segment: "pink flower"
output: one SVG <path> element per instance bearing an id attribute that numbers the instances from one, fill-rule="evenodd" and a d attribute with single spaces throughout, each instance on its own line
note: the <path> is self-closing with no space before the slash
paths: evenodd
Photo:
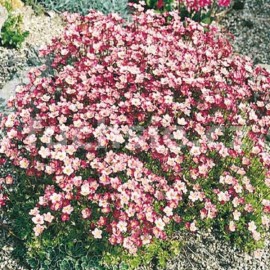
<path id="1" fill-rule="evenodd" d="M 8 198 L 7 196 L 0 193 L 0 208 L 6 205 L 6 202 Z"/>
<path id="2" fill-rule="evenodd" d="M 232 0 L 219 0 L 218 3 L 218 5 L 224 7 L 228 7 L 230 5 L 231 1 Z"/>
<path id="3" fill-rule="evenodd" d="M 89 208 L 84 208 L 86 209 L 83 209 L 81 213 L 82 213 L 82 217 L 85 219 L 89 218 L 90 217 L 92 212 Z"/>
<path id="4" fill-rule="evenodd" d="M 196 227 L 196 221 L 192 221 L 194 222 L 190 223 L 190 227 L 189 228 L 191 232 L 195 232 L 199 229 Z"/>
<path id="5" fill-rule="evenodd" d="M 229 229 L 231 232 L 235 232 L 236 228 L 236 226 L 234 222 L 235 221 L 230 221 L 229 225 Z"/>
<path id="6" fill-rule="evenodd" d="M 68 221 L 70 218 L 69 214 L 65 213 L 61 214 L 61 220 L 64 222 Z"/>
<path id="7" fill-rule="evenodd" d="M 36 207 L 32 209 L 31 209 L 29 213 L 31 215 L 35 216 L 39 214 L 40 213 L 38 208 Z"/>
<path id="8" fill-rule="evenodd" d="M 157 3 L 157 8 L 160 9 L 164 6 L 164 4 L 163 0 L 158 0 Z"/>
<path id="9" fill-rule="evenodd" d="M 54 217 L 50 212 L 43 214 L 44 219 L 46 222 L 51 223 L 53 221 Z"/>
<path id="10" fill-rule="evenodd" d="M 44 229 L 47 227 L 39 224 L 38 224 L 34 227 L 33 231 L 34 229 L 35 236 L 39 236 L 44 230 Z"/>
<path id="11" fill-rule="evenodd" d="M 38 214 L 32 218 L 32 221 L 36 224 L 44 224 L 44 217 L 42 215 Z"/>
<path id="12" fill-rule="evenodd" d="M 9 185 L 13 184 L 13 180 L 14 181 L 12 176 L 10 175 L 8 175 L 7 177 L 6 175 L 5 182 L 8 186 Z"/>

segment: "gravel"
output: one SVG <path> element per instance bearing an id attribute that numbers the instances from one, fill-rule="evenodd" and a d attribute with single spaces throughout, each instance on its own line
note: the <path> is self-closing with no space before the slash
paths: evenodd
<path id="1" fill-rule="evenodd" d="M 23 20 L 22 31 L 29 31 L 29 35 L 23 44 L 22 48 L 18 50 L 14 49 L 9 49 L 0 47 L 0 89 L 4 88 L 4 84 L 15 77 L 20 77 L 29 66 L 33 66 L 40 62 L 37 56 L 37 52 L 40 47 L 49 43 L 53 37 L 58 36 L 62 31 L 64 27 L 63 22 L 60 16 L 50 11 L 50 15 L 45 15 L 35 16 L 34 11 L 28 6 L 24 6 L 20 12 L 23 13 Z"/>
<path id="2" fill-rule="evenodd" d="M 270 0 L 235 0 L 235 2 L 242 2 L 244 5 L 243 9 L 241 9 L 241 5 L 235 6 L 236 8 L 231 11 L 222 21 L 222 25 L 235 35 L 235 39 L 233 44 L 236 51 L 244 55 L 251 57 L 255 64 L 261 63 L 266 64 L 270 64 L 270 45 L 269 47 L 270 39 Z"/>
<path id="3" fill-rule="evenodd" d="M 177 235 L 177 239 L 184 243 L 181 253 L 177 257 L 172 259 L 167 265 L 167 270 L 200 270 L 204 269 L 209 270 L 270 270 L 270 241 L 267 239 L 265 249 L 261 250 L 254 254 L 250 254 L 244 253 L 233 247 L 227 243 L 214 237 L 212 233 L 206 232 L 198 234 L 192 234 L 188 233 Z"/>

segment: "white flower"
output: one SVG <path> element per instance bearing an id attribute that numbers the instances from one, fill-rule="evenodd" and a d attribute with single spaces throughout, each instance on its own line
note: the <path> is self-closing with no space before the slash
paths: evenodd
<path id="1" fill-rule="evenodd" d="M 39 151 L 40 152 L 38 152 L 41 157 L 43 158 L 47 158 L 50 154 L 50 150 L 49 149 L 42 146 Z"/>
<path id="2" fill-rule="evenodd" d="M 173 212 L 171 207 L 166 206 L 163 210 L 164 212 L 168 217 L 173 215 Z"/>
<path id="3" fill-rule="evenodd" d="M 46 128 L 46 129 L 44 133 L 46 136 L 51 137 L 54 133 L 54 129 L 50 127 Z"/>
<path id="4" fill-rule="evenodd" d="M 63 207 L 62 212 L 65 213 L 69 215 L 71 214 L 74 208 L 70 205 L 66 205 L 68 206 Z"/>
<path id="5" fill-rule="evenodd" d="M 184 136 L 184 131 L 180 130 L 176 130 L 178 131 L 173 132 L 173 135 L 176 140 L 181 140 Z"/>
<path id="6" fill-rule="evenodd" d="M 199 156 L 201 154 L 200 147 L 194 146 L 193 146 L 190 151 L 190 154 L 194 156 Z"/>
<path id="7" fill-rule="evenodd" d="M 234 220 L 238 221 L 241 215 L 242 214 L 238 211 L 236 209 L 233 213 Z"/>
<path id="8" fill-rule="evenodd" d="M 81 188 L 81 193 L 80 191 L 81 195 L 86 196 L 90 194 L 90 188 L 89 183 L 86 183 L 82 185 Z"/>
<path id="9" fill-rule="evenodd" d="M 252 221 L 248 223 L 248 230 L 252 232 L 255 232 L 257 228 L 257 227 L 254 221 Z"/>
<path id="10" fill-rule="evenodd" d="M 263 254 L 263 250 L 259 249 L 257 250 L 255 250 L 254 253 L 254 257 L 257 259 L 261 259 L 261 258 Z"/>
<path id="11" fill-rule="evenodd" d="M 126 232 L 127 230 L 127 222 L 121 221 L 117 224 L 117 228 L 121 231 L 119 232 Z"/>
<path id="12" fill-rule="evenodd" d="M 31 209 L 29 213 L 29 215 L 31 215 L 35 216 L 40 213 L 39 212 L 39 211 L 37 207 L 36 207 L 32 209 Z"/>
<path id="13" fill-rule="evenodd" d="M 266 228 L 269 228 L 270 224 L 270 218 L 269 218 L 265 215 L 263 215 L 262 218 L 262 223 L 265 227 L 266 225 Z"/>
<path id="14" fill-rule="evenodd" d="M 253 238 L 255 241 L 259 241 L 261 238 L 261 234 L 259 232 L 255 231 L 253 231 L 252 234 Z"/>
<path id="15" fill-rule="evenodd" d="M 196 226 L 196 221 L 193 221 L 190 225 L 190 231 L 193 232 L 197 231 L 198 229 Z"/>
<path id="16" fill-rule="evenodd" d="M 67 166 L 64 168 L 63 173 L 64 173 L 69 176 L 74 172 L 73 168 L 69 165 L 70 166 Z"/>
<path id="17" fill-rule="evenodd" d="M 229 230 L 232 232 L 234 232 L 236 228 L 234 221 L 230 221 L 229 226 Z"/>
<path id="18" fill-rule="evenodd" d="M 94 228 L 96 229 L 92 231 L 92 233 L 94 237 L 94 238 L 99 239 L 103 238 L 102 237 L 102 231 L 100 229 L 96 228 Z"/>
<path id="19" fill-rule="evenodd" d="M 56 202 L 60 202 L 62 197 L 60 194 L 54 193 L 50 196 L 51 203 L 52 202 L 54 205 Z"/>
<path id="20" fill-rule="evenodd" d="M 23 158 L 24 159 L 20 160 L 19 164 L 21 168 L 25 169 L 28 168 L 29 164 L 29 161 L 27 159 Z"/>
<path id="21" fill-rule="evenodd" d="M 155 222 L 156 227 L 161 230 L 164 230 L 165 226 L 165 224 L 161 218 L 158 218 Z"/>

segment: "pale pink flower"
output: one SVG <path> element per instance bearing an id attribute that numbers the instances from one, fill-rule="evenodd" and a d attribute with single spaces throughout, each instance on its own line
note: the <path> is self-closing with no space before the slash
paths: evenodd
<path id="1" fill-rule="evenodd" d="M 257 227 L 254 221 L 252 221 L 248 223 L 248 230 L 252 232 L 256 231 Z"/>
<path id="2" fill-rule="evenodd" d="M 165 224 L 163 220 L 161 219 L 163 218 L 158 218 L 155 222 L 156 227 L 159 229 L 163 231 L 165 227 Z"/>
<path id="3" fill-rule="evenodd" d="M 42 215 L 38 214 L 32 218 L 32 221 L 36 224 L 44 224 L 44 217 Z"/>
<path id="4" fill-rule="evenodd" d="M 44 219 L 46 222 L 51 223 L 53 221 L 54 217 L 50 212 L 43 214 Z"/>
<path id="5" fill-rule="evenodd" d="M 236 226 L 234 222 L 235 221 L 230 221 L 229 225 L 229 229 L 232 233 L 233 232 L 236 230 Z"/>
<path id="6" fill-rule="evenodd" d="M 190 231 L 193 232 L 197 231 L 198 229 L 196 226 L 196 221 L 193 221 L 190 225 Z"/>
<path id="7" fill-rule="evenodd" d="M 84 183 L 81 187 L 81 192 L 80 190 L 81 195 L 85 196 L 89 195 L 91 191 L 90 192 L 90 187 L 89 183 Z"/>
<path id="8" fill-rule="evenodd" d="M 36 237 L 40 235 L 44 230 L 44 229 L 47 227 L 39 224 L 37 224 L 33 229 Z"/>

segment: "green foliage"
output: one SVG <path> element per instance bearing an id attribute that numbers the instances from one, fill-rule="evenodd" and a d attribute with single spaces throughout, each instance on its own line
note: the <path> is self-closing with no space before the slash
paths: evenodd
<path id="1" fill-rule="evenodd" d="M 34 208 L 39 197 L 42 193 L 42 184 L 51 184 L 49 179 L 39 180 L 33 177 L 32 178 L 17 170 L 13 169 L 9 163 L 9 167 L 1 171 L 1 175 L 4 176 L 11 171 L 15 180 L 15 184 L 8 194 L 10 200 L 7 209 L 6 214 L 11 222 L 11 230 L 15 237 L 16 244 L 14 248 L 13 255 L 22 263 L 32 269 L 39 270 L 48 270 L 52 269 L 61 270 L 79 270 L 134 269 L 142 265 L 148 265 L 153 264 L 165 268 L 167 260 L 176 255 L 180 252 L 181 243 L 176 240 L 170 240 L 166 241 L 160 240 L 156 240 L 149 245 L 144 247 L 135 255 L 131 255 L 122 247 L 116 246 L 112 246 L 104 239 L 100 240 L 94 239 L 90 236 L 85 235 L 86 228 L 89 227 L 88 221 L 83 222 L 75 217 L 67 224 L 63 223 L 52 225 L 43 233 L 41 237 L 35 238 L 32 231 L 33 224 L 29 215 L 29 211 Z M 171 236 L 175 228 L 170 226 L 167 232 Z M 32 184 L 36 181 L 41 181 L 41 186 L 36 186 Z"/>
<path id="2" fill-rule="evenodd" d="M 169 259 L 179 254 L 181 250 L 182 243 L 177 240 L 170 240 L 166 241 L 160 240 L 155 240 L 150 244 L 140 249 L 136 255 L 131 255 L 125 250 L 121 248 L 114 248 L 112 252 L 108 252 L 103 255 L 102 263 L 109 269 L 117 269 L 121 270 L 128 269 L 135 269 L 142 265 L 147 266 L 151 265 L 155 268 L 160 266 L 162 269 L 166 269 L 166 264 Z"/>
<path id="3" fill-rule="evenodd" d="M 114 13 L 112 12 L 117 13 L 121 15 L 122 17 L 126 18 L 128 15 L 128 0 L 106 0 L 102 1 L 98 0 L 39 0 L 39 1 L 45 8 L 49 10 L 53 10 L 57 12 L 64 12 L 62 11 L 74 12 L 83 14 L 87 14 L 90 9 L 98 10 L 104 13 L 105 14 Z"/>
<path id="4" fill-rule="evenodd" d="M 21 28 L 22 22 L 22 15 L 17 15 L 13 14 L 12 6 L 7 2 L 6 1 L 5 8 L 7 9 L 8 13 L 8 17 L 3 26 L 1 30 L 0 37 L 0 45 L 3 46 L 11 48 L 20 48 L 25 39 L 29 34 L 29 32 L 23 32 Z"/>
<path id="5" fill-rule="evenodd" d="M 93 269 L 97 270 L 116 269 L 122 270 L 135 269 L 142 265 L 154 265 L 166 270 L 166 262 L 181 251 L 181 247 L 184 243 L 172 239 L 174 232 L 184 230 L 183 224 L 171 223 L 166 232 L 170 239 L 165 241 L 161 240 L 156 240 L 150 244 L 141 248 L 135 256 L 130 254 L 121 246 L 111 246 L 106 240 L 96 240 L 84 234 L 89 226 L 89 221 L 82 221 L 78 218 L 79 212 L 75 214 L 68 223 L 53 224 L 38 238 L 33 237 L 31 217 L 29 215 L 29 211 L 34 208 L 38 199 L 43 193 L 43 185 L 53 184 L 50 179 L 39 179 L 27 176 L 22 172 L 8 167 L 1 171 L 2 177 L 8 173 L 13 175 L 16 182 L 12 189 L 8 194 L 10 200 L 6 214 L 11 222 L 11 230 L 16 237 L 16 245 L 13 253 L 23 263 L 36 270 L 40 269 L 44 270 L 55 269 L 86 270 Z M 263 247 L 263 241 L 254 242 L 252 235 L 245 229 L 246 225 L 251 219 L 260 225 L 259 218 L 262 214 L 263 210 L 258 200 L 260 194 L 265 198 L 270 199 L 267 188 L 264 182 L 264 174 L 262 174 L 262 165 L 259 158 L 253 157 L 251 161 L 251 165 L 246 175 L 252 180 L 252 184 L 257 186 L 257 191 L 253 193 L 245 193 L 245 200 L 252 205 L 256 212 L 258 220 L 248 214 L 244 215 L 236 222 L 238 229 L 234 232 L 228 232 L 228 224 L 232 218 L 233 204 L 224 205 L 219 203 L 214 195 L 211 200 L 217 205 L 219 214 L 216 218 L 198 220 L 197 226 L 204 229 L 211 228 L 216 237 L 229 241 L 240 248 L 248 251 Z M 216 166 L 207 179 L 202 179 L 200 183 L 206 193 L 210 196 L 211 190 L 221 185 L 215 179 L 225 167 L 229 168 L 233 165 L 238 165 L 240 160 L 229 157 L 219 160 L 220 166 Z M 198 216 L 201 206 L 197 204 L 186 206 L 186 201 L 179 205 L 179 215 L 187 222 Z M 146 154 L 139 157 L 148 164 L 149 169 L 153 170 L 156 174 L 160 174 L 160 166 Z M 245 155 L 249 154 L 252 145 L 251 140 L 246 141 Z M 184 177 L 189 178 L 189 170 Z M 34 185 L 38 180 L 41 185 Z"/>

